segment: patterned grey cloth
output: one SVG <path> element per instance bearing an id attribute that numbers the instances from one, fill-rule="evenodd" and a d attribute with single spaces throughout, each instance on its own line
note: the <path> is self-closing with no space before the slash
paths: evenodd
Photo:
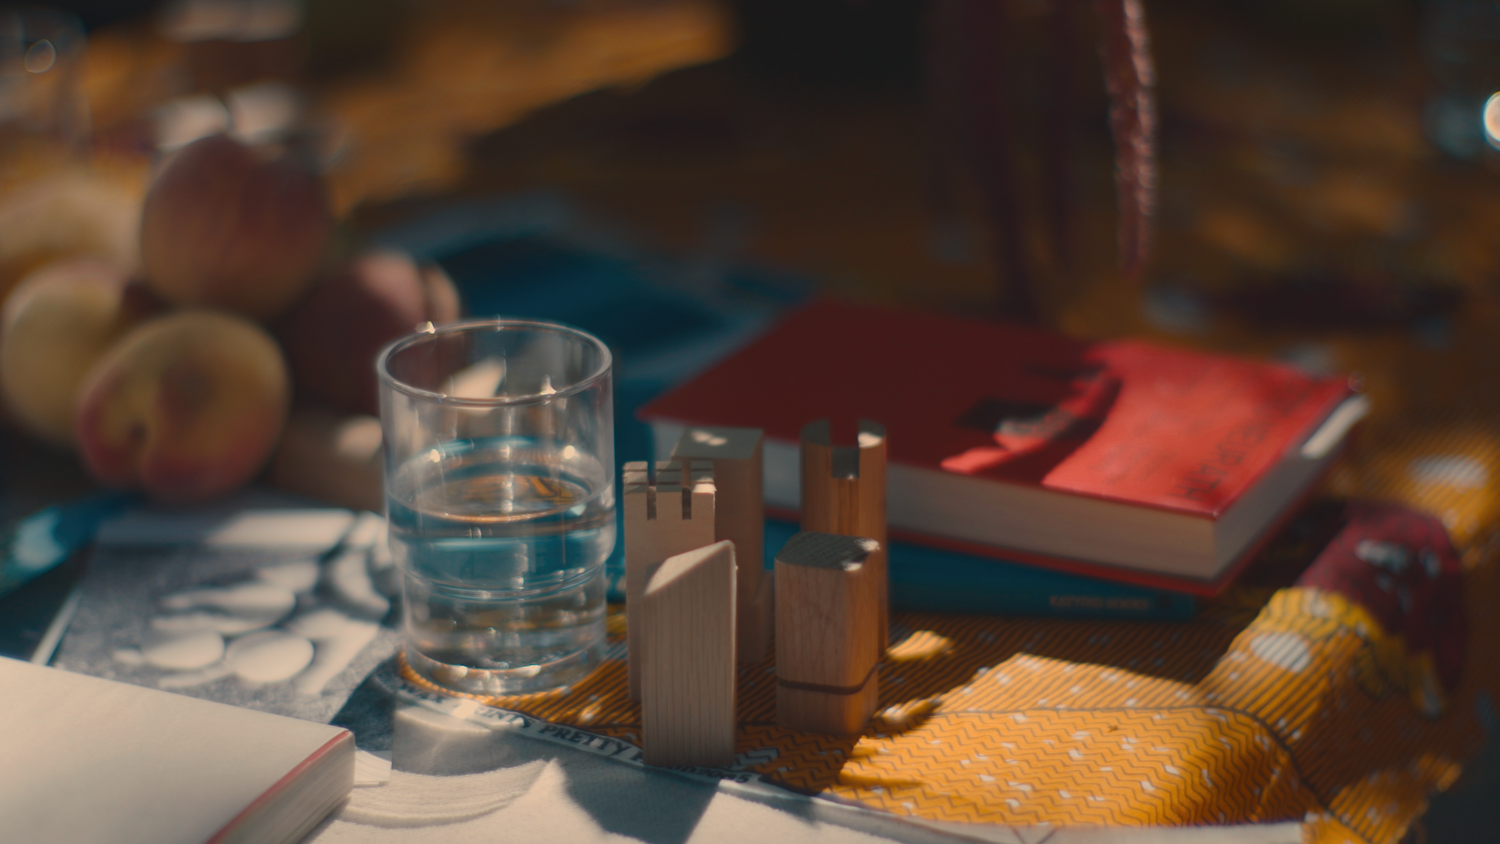
<path id="1" fill-rule="evenodd" d="M 383 538 L 383 519 L 325 508 L 312 510 L 266 509 L 251 511 L 257 518 L 226 525 L 189 511 L 163 520 L 160 513 L 135 513 L 103 535 L 79 584 L 77 606 L 53 664 L 65 669 L 319 722 L 330 721 L 366 676 L 400 646 L 392 600 L 393 578 L 382 576 L 389 559 L 372 551 Z M 279 545 L 277 537 L 301 533 L 297 545 Z M 278 534 L 277 524 L 297 522 Z M 148 542 L 152 530 L 160 541 Z"/>

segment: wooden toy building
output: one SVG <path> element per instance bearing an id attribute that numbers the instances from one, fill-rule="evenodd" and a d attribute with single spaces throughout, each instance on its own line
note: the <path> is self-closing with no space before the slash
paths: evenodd
<path id="1" fill-rule="evenodd" d="M 682 434 L 669 461 L 626 463 L 624 474 L 627 636 L 630 693 L 641 704 L 643 757 L 649 764 L 723 766 L 733 761 L 736 663 L 762 660 L 775 632 L 778 722 L 786 728 L 837 735 L 856 735 L 874 713 L 878 692 L 878 664 L 889 637 L 885 534 L 885 431 L 876 423 L 861 420 L 854 445 L 835 445 L 826 419 L 806 426 L 801 441 L 803 529 L 777 553 L 773 571 L 763 567 L 762 432 L 754 429 L 690 428 Z"/>

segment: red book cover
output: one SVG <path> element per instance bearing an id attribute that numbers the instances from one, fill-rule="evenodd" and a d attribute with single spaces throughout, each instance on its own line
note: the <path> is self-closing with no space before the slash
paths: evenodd
<path id="1" fill-rule="evenodd" d="M 788 315 L 763 335 L 702 374 L 644 406 L 640 415 L 645 421 L 763 428 L 767 439 L 795 443 L 804 424 L 823 417 L 852 426 L 855 418 L 868 418 L 886 426 L 889 463 L 1116 502 L 1214 520 L 1294 447 L 1300 445 L 1350 393 L 1346 379 L 1317 379 L 1286 365 L 1227 357 L 1132 340 L 1085 343 L 1042 330 L 1005 323 L 819 301 Z"/>

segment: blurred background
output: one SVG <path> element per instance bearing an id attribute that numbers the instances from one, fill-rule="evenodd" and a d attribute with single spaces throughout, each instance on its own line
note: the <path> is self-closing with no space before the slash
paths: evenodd
<path id="1" fill-rule="evenodd" d="M 558 190 L 650 249 L 681 254 L 697 250 L 803 273 L 840 295 L 957 310 L 1004 311 L 1008 286 L 1030 287 L 1043 319 L 1076 334 L 1184 328 L 1228 310 L 1251 323 L 1299 317 L 1318 323 L 1435 319 L 1466 295 L 1488 295 L 1500 270 L 1496 242 L 1500 68 L 1500 9 L 1485 0 L 1330 0 L 1246 4 L 1158 0 L 1145 6 L 1158 97 L 1155 241 L 1145 270 L 1133 284 L 1119 279 L 1109 105 L 1100 61 L 1101 19 L 1087 2 L 1015 0 L 993 3 L 990 64 L 953 58 L 967 47 L 937 20 L 956 3 L 907 0 L 685 0 L 473 2 L 466 0 L 193 0 L 181 3 L 66 3 L 80 30 L 56 61 L 67 78 L 51 96 L 69 146 L 139 177 L 161 151 L 227 126 L 257 141 L 297 133 L 315 150 L 340 214 L 361 233 L 416 216 L 436 201 Z M 993 74 L 1002 90 L 982 107 L 949 102 L 954 63 L 960 75 Z M 967 143 L 951 116 L 987 109 L 1001 116 L 1002 142 Z M 1012 211 L 997 221 L 981 186 L 986 159 L 1008 168 Z"/>
<path id="2" fill-rule="evenodd" d="M 85 252 L 134 268 L 140 198 L 165 157 L 199 137 L 225 132 L 258 149 L 279 150 L 318 174 L 335 224 L 330 253 L 339 261 L 387 245 L 446 269 L 471 314 L 531 312 L 599 330 L 656 387 L 683 368 L 645 366 L 668 338 L 700 328 L 742 338 L 776 309 L 815 293 L 956 313 L 1031 320 L 1083 337 L 1139 335 L 1292 361 L 1316 373 L 1356 371 L 1396 431 L 1433 416 L 1467 419 L 1485 437 L 1500 406 L 1492 345 L 1500 319 L 1500 6 L 1490 0 L 1327 0 L 1246 4 L 1169 0 L 584 0 L 176 0 L 8 6 L 1 97 L 0 293 L 49 260 Z"/>

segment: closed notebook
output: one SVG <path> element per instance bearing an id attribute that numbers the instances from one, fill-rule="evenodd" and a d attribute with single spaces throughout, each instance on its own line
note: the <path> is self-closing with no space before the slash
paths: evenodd
<path id="1" fill-rule="evenodd" d="M 800 504 L 797 443 L 802 426 L 818 418 L 848 425 L 843 437 L 852 443 L 854 419 L 879 421 L 888 432 L 887 510 L 891 537 L 1082 575 L 1201 595 L 1218 594 L 1331 466 L 1368 403 L 1342 378 L 1315 378 L 1287 366 L 1132 340 L 1085 342 L 1024 326 L 823 301 L 792 312 L 756 340 L 640 409 L 638 416 L 652 425 L 660 453 L 688 426 L 760 428 L 764 433 L 764 502 L 771 513 L 792 514 Z"/>
<path id="2" fill-rule="evenodd" d="M 342 728 L 226 705 L 0 657 L 0 729 L 4 734 L 0 767 L 0 838 L 32 844 L 193 844 L 241 842 L 276 844 L 298 842 L 350 792 L 354 781 L 354 736 Z"/>

